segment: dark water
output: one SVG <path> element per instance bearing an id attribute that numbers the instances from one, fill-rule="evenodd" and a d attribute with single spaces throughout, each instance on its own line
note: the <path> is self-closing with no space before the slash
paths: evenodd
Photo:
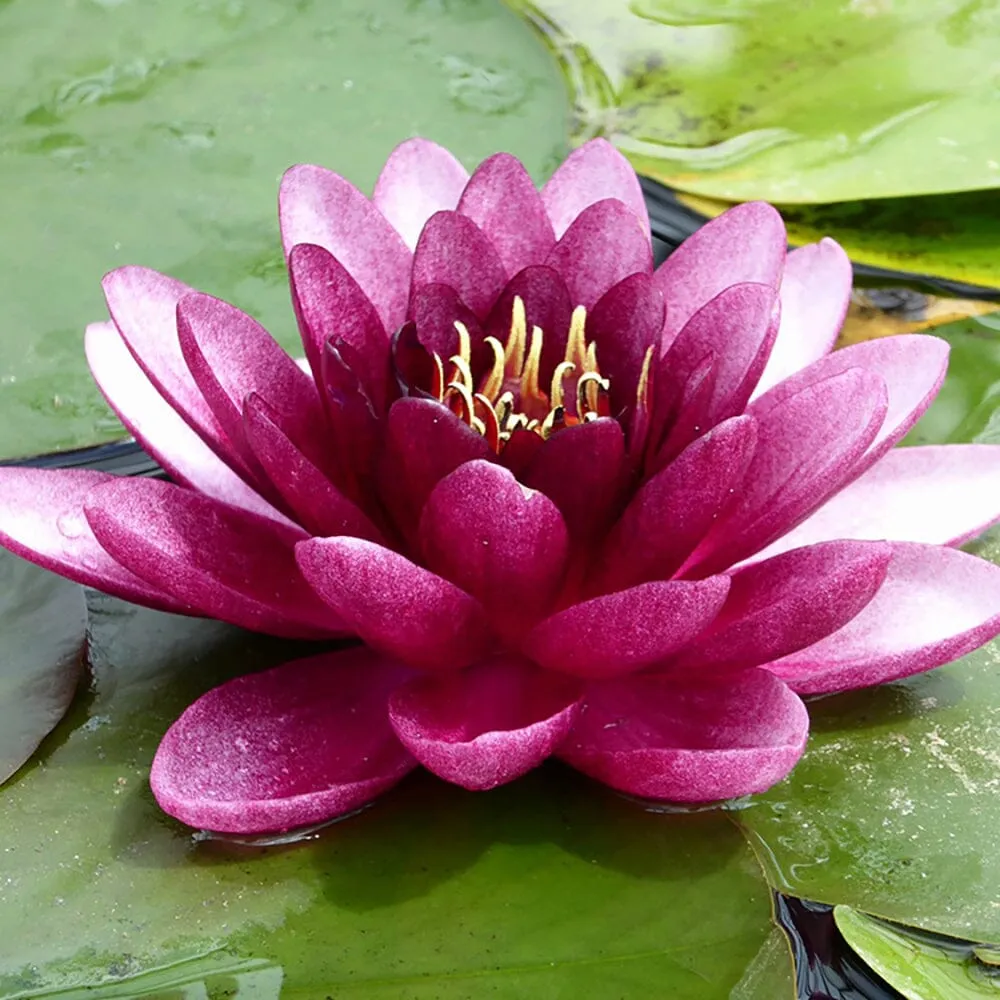
<path id="1" fill-rule="evenodd" d="M 845 941 L 835 923 L 831 906 L 775 893 L 774 907 L 777 921 L 788 938 L 795 958 L 796 984 L 799 1000 L 905 1000 L 901 994 L 870 969 Z"/>

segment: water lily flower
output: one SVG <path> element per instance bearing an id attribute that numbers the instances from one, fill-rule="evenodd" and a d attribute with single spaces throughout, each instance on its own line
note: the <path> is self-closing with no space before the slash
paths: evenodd
<path id="1" fill-rule="evenodd" d="M 257 322 L 232 306 L 143 267 L 122 267 L 103 281 L 111 320 L 87 328 L 87 359 L 108 403 L 174 482 L 75 471 L 1 470 L 0 531 L 6 547 L 77 581 L 158 609 L 213 617 L 262 633 L 319 640 L 355 635 L 365 643 L 226 682 L 191 705 L 163 738 L 150 782 L 163 809 L 191 825 L 232 832 L 274 831 L 322 821 L 361 807 L 419 765 L 468 789 L 491 789 L 554 756 L 616 789 L 645 798 L 698 803 L 763 791 L 786 775 L 804 750 L 809 718 L 801 697 L 880 683 L 942 665 L 1000 633 L 1000 568 L 953 548 L 1000 518 L 1000 446 L 895 447 L 936 395 L 946 371 L 948 345 L 932 336 L 897 336 L 831 352 L 848 304 L 852 271 L 842 250 L 829 239 L 788 253 L 780 215 L 765 203 L 739 205 L 705 226 L 655 271 L 645 205 L 632 167 L 603 139 L 576 149 L 539 192 L 515 158 L 496 154 L 469 175 L 447 150 L 418 138 L 393 151 L 369 199 L 339 175 L 315 166 L 292 167 L 280 186 L 280 223 L 306 363 L 297 364 Z"/>

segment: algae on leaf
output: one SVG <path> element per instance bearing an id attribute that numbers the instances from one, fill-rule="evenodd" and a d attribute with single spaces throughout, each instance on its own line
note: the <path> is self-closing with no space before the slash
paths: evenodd
<path id="1" fill-rule="evenodd" d="M 794 4 L 781 0 L 599 0 L 585 4 L 567 0 L 507 0 L 537 25 L 561 62 L 576 103 L 576 140 L 603 133 L 627 153 L 640 171 L 679 189 L 728 200 L 764 199 L 780 203 L 816 203 L 1000 187 L 1000 135 L 995 127 L 1000 106 L 995 54 L 1000 32 L 1000 7 L 988 0 L 860 0 L 847 4 L 839 0 Z"/>

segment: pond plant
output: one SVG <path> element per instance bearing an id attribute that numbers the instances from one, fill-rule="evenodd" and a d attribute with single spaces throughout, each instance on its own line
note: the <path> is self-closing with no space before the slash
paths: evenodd
<path id="1" fill-rule="evenodd" d="M 193 827 L 244 835 L 294 829 L 356 811 L 419 766 L 466 789 L 485 790 L 517 779 L 552 755 L 615 789 L 646 800 L 701 804 L 765 791 L 787 775 L 805 749 L 810 717 L 802 698 L 894 681 L 954 660 L 1000 633 L 1000 567 L 956 548 L 1000 518 L 1000 494 L 964 488 L 976 476 L 1000 474 L 1000 445 L 895 447 L 930 404 L 946 376 L 948 343 L 929 335 L 895 336 L 831 352 L 850 300 L 851 264 L 829 239 L 788 252 L 781 216 L 765 202 L 741 204 L 708 223 L 654 270 L 647 210 L 632 166 L 601 138 L 580 146 L 538 191 L 517 159 L 501 152 L 469 174 L 444 147 L 412 138 L 392 152 L 369 199 L 340 175 L 316 166 L 291 167 L 280 185 L 280 225 L 305 361 L 297 362 L 248 314 L 145 267 L 121 267 L 103 280 L 111 320 L 87 328 L 87 361 L 110 406 L 173 481 L 22 468 L 0 470 L 0 538 L 14 552 L 80 583 L 151 608 L 218 619 L 259 633 L 320 642 L 355 637 L 363 642 L 229 680 L 191 704 L 162 739 L 149 779 L 161 808 Z"/>
<path id="2" fill-rule="evenodd" d="M 708 0 L 346 0 L 334 5 L 298 0 L 0 0 L 3 106 L 0 396 L 0 648 L 0 997 L 279 998 L 670 997 L 676 1000 L 969 1000 L 996 995 L 1000 921 L 1000 676 L 1000 375 L 996 55 L 1000 8 L 991 2 Z"/>

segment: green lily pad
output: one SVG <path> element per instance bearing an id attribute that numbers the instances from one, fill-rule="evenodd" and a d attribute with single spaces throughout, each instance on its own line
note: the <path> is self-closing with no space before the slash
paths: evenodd
<path id="1" fill-rule="evenodd" d="M 277 229 L 275 202 L 279 176 L 293 162 L 318 162 L 338 170 L 368 190 L 393 145 L 418 132 L 446 144 L 470 166 L 501 148 L 517 153 L 538 177 L 548 173 L 565 152 L 565 100 L 556 67 L 527 27 L 495 0 L 342 0 L 81 0 L 7 0 L 0 5 L 0 209 L 5 235 L 0 255 L 0 456 L 18 456 L 107 440 L 123 433 L 89 378 L 81 344 L 84 325 L 106 315 L 99 282 L 104 272 L 129 262 L 156 267 L 253 312 L 287 346 L 296 341 Z"/>
<path id="2" fill-rule="evenodd" d="M 1000 263 L 996 250 L 1000 243 L 1000 191 L 990 190 L 946 195 L 861 201 L 848 204 L 809 206 L 781 205 L 791 239 L 800 245 L 831 235 L 843 244 L 854 262 L 906 273 L 934 276 L 968 284 L 1000 289 Z"/>
<path id="3" fill-rule="evenodd" d="M 854 262 L 905 274 L 934 277 L 1000 290 L 1000 260 L 995 250 L 1000 243 L 1000 191 L 988 190 L 908 198 L 874 199 L 824 205 L 779 205 L 791 242 L 800 245 L 831 236 L 841 243 Z M 732 203 L 679 193 L 681 203 L 711 218 L 730 208 Z"/>
<path id="4" fill-rule="evenodd" d="M 19 769 L 66 712 L 76 691 L 84 663 L 83 655 L 87 624 L 87 611 L 82 587 L 35 566 L 6 551 L 0 550 L 0 785 Z"/>
<path id="5" fill-rule="evenodd" d="M 906 438 L 904 444 L 1000 443 L 1000 316 L 1000 312 L 966 320 L 933 329 L 933 334 L 947 340 L 951 348 L 948 373 L 941 390 L 932 405 Z"/>
<path id="6" fill-rule="evenodd" d="M 740 980 L 729 994 L 728 1000 L 794 1000 L 797 996 L 794 965 L 788 940 L 783 931 L 775 927 L 766 939 L 755 957 L 747 966 Z"/>
<path id="7" fill-rule="evenodd" d="M 806 753 L 790 777 L 741 812 L 738 817 L 776 889 L 826 903 L 845 904 L 889 919 L 962 938 L 1000 943 L 1000 643 L 999 639 L 951 665 L 896 683 L 811 702 L 812 731 Z M 940 396 L 907 439 L 910 444 L 996 440 L 994 415 L 1000 408 L 1000 333 L 989 315 L 935 330 L 953 345 L 949 373 Z M 974 547 L 981 556 L 1000 563 L 1000 538 L 994 532 Z"/>
<path id="8" fill-rule="evenodd" d="M 953 664 L 903 682 L 816 701 L 810 705 L 812 731 L 806 754 L 788 779 L 758 799 L 739 816 L 772 884 L 781 890 L 821 902 L 847 904 L 890 919 L 960 937 L 1000 943 L 1000 643 L 995 642 Z"/>
<path id="9" fill-rule="evenodd" d="M 788 982 L 788 955 L 767 944 L 772 928 L 768 889 L 751 852 L 724 813 L 656 815 L 557 765 L 490 793 L 468 793 L 419 773 L 367 810 L 296 846 L 243 846 L 202 840 L 160 812 L 147 788 L 148 762 L 165 727 L 192 698 L 227 676 L 269 665 L 306 649 L 207 622 L 181 619 L 94 597 L 91 608 L 93 687 L 35 758 L 0 794 L 5 829 L 0 864 L 0 996 L 33 997 L 97 986 L 102 996 L 163 996 L 197 982 L 213 997 L 237 988 L 253 997 L 372 997 L 399 998 L 671 996 L 683 1000 L 725 1000 L 739 984 L 738 1000 L 775 1000 L 772 984 Z"/>
<path id="10" fill-rule="evenodd" d="M 837 926 L 849 944 L 873 970 L 894 987 L 908 1000 L 981 1000 L 986 997 L 995 998 L 1000 992 L 1000 982 L 994 969 L 978 960 L 973 945 L 949 939 L 932 938 L 874 918 L 845 906 L 837 906 L 834 913 Z"/>
<path id="11" fill-rule="evenodd" d="M 577 108 L 576 139 L 605 133 L 645 172 L 679 189 L 733 201 L 759 198 L 782 203 L 817 203 L 1000 187 L 1000 139 L 995 128 L 999 97 L 996 87 L 995 52 L 1000 33 L 1000 8 L 987 0 L 948 0 L 930 5 L 922 0 L 818 0 L 802 5 L 775 0 L 599 0 L 586 4 L 567 0 L 509 0 L 539 27 L 562 65 Z"/>

